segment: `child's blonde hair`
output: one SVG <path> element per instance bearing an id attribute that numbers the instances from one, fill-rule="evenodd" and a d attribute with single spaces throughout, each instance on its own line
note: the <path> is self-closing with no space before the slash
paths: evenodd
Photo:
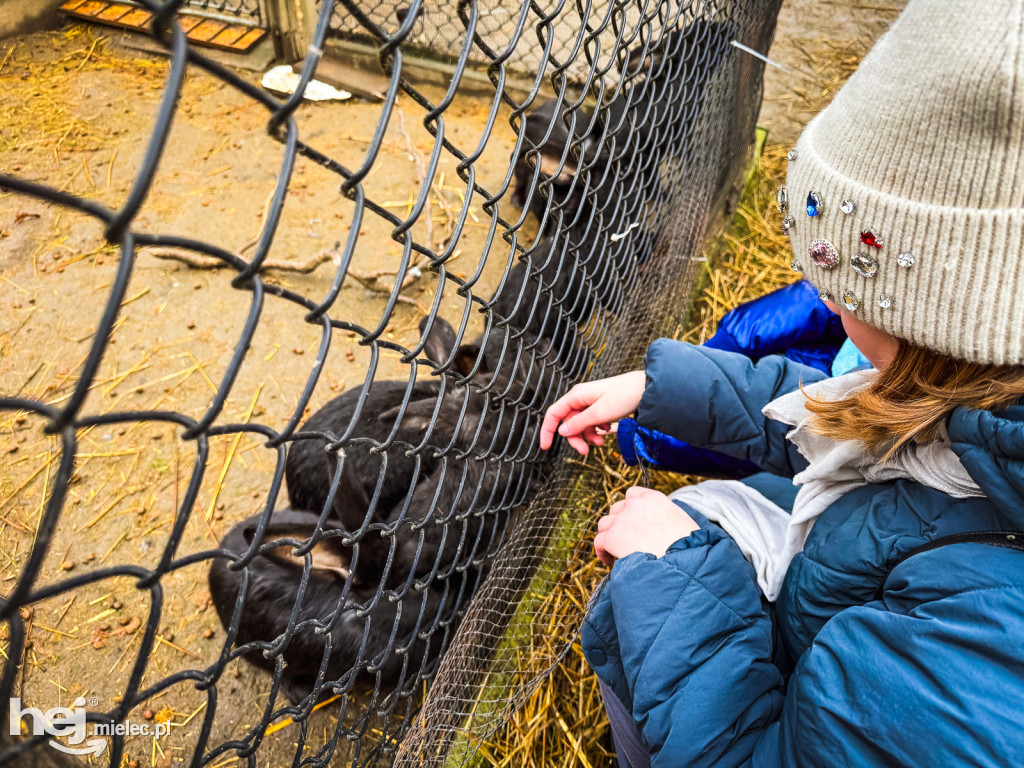
<path id="1" fill-rule="evenodd" d="M 901 340 L 892 363 L 881 371 L 869 386 L 838 401 L 807 400 L 807 408 L 813 414 L 812 425 L 817 434 L 836 439 L 862 441 L 870 451 L 885 451 L 884 460 L 889 458 L 912 440 L 921 443 L 935 439 L 941 424 L 954 409 L 961 406 L 987 410 L 996 410 L 1010 405 L 1024 398 L 1024 367 L 974 363 L 955 359 L 933 351 L 911 345 Z"/>

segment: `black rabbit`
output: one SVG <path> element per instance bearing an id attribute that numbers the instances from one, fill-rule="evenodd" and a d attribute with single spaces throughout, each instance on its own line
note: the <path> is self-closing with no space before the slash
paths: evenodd
<path id="1" fill-rule="evenodd" d="M 358 390 L 340 395 L 311 417 L 298 434 L 317 434 L 317 438 L 295 441 L 285 464 L 291 504 L 307 508 L 276 510 L 261 537 L 259 515 L 231 529 L 210 572 L 211 596 L 226 628 L 238 611 L 237 645 L 258 644 L 246 657 L 268 670 L 276 664 L 262 653 L 284 641 L 283 692 L 295 703 L 309 694 L 323 666 L 323 680 L 339 683 L 346 674 L 377 673 L 388 684 L 411 679 L 403 668 L 416 670 L 442 653 L 464 592 L 474 586 L 488 557 L 500 542 L 511 508 L 524 501 L 531 479 L 515 455 L 533 447 L 534 438 L 524 419 L 526 406 L 513 402 L 531 395 L 517 377 L 528 369 L 520 358 L 500 354 L 490 360 L 476 343 L 455 347 L 455 333 L 445 321 L 438 318 L 420 323 L 422 332 L 432 323 L 424 350 L 440 368 L 449 362 L 451 374 L 409 389 L 406 382 L 373 382 L 362 410 L 357 413 Z M 228 567 L 258 545 L 263 547 L 246 568 L 250 581 L 240 608 L 243 571 Z M 308 581 L 303 591 L 305 560 L 292 550 L 315 535 L 319 538 L 309 552 Z M 346 435 L 344 460 L 324 450 L 326 443 Z M 369 448 L 392 441 L 396 448 L 386 452 L 387 464 Z M 404 452 L 426 440 L 430 442 L 416 458 Z M 282 638 L 294 615 L 295 626 L 287 642 Z M 456 376 L 473 376 L 471 384 L 457 384 Z"/>
<path id="2" fill-rule="evenodd" d="M 329 502 L 332 519 L 350 533 L 362 533 L 365 553 L 359 576 L 375 580 L 386 557 L 386 544 L 377 537 L 364 535 L 367 527 L 407 496 L 419 477 L 434 471 L 438 463 L 435 449 L 427 449 L 410 456 L 409 451 L 427 440 L 432 446 L 445 446 L 453 440 L 458 414 L 448 414 L 436 420 L 428 436 L 426 423 L 413 425 L 398 418 L 404 403 L 436 403 L 443 390 L 439 379 L 427 379 L 414 382 L 381 380 L 372 381 L 365 397 L 361 389 L 349 390 L 325 404 L 303 424 L 290 448 L 284 468 L 291 508 L 320 513 Z M 436 365 L 442 364 L 455 349 L 453 372 L 461 376 L 467 371 L 478 349 L 474 346 L 455 347 L 456 335 L 450 324 L 440 318 L 424 319 L 420 325 L 422 333 L 428 331 L 423 352 Z M 330 451 L 329 446 L 344 437 L 348 438 L 342 450 Z"/>
<path id="3" fill-rule="evenodd" d="M 519 209 L 526 207 L 542 222 L 541 235 L 550 235 L 562 211 L 562 229 L 577 228 L 596 218 L 600 221 L 620 221 L 624 213 L 634 212 L 636 199 L 657 182 L 659 165 L 667 149 L 683 153 L 683 159 L 694 151 L 694 128 L 704 104 L 706 85 L 714 68 L 723 60 L 733 33 L 725 24 L 697 19 L 687 26 L 671 28 L 648 48 L 637 46 L 623 51 L 619 64 L 624 79 L 611 97 L 605 99 L 594 114 L 552 98 L 524 115 L 523 142 L 512 158 L 515 183 L 510 200 Z M 533 168 L 527 160 L 528 151 L 540 149 Z M 630 211 L 619 210 L 623 204 L 631 206 Z M 585 169 L 586 177 L 576 178 Z M 548 182 L 539 189 L 538 182 Z"/>
<path id="4" fill-rule="evenodd" d="M 350 687 L 352 674 L 378 675 L 384 684 L 393 685 L 401 679 L 409 690 L 424 671 L 423 665 L 440 656 L 453 629 L 464 578 L 460 573 L 427 585 L 416 582 L 409 573 L 392 572 L 385 584 L 355 584 L 350 577 L 352 548 L 342 543 L 343 532 L 329 522 L 321 525 L 319 514 L 289 509 L 274 510 L 260 536 L 261 514 L 237 524 L 220 542 L 227 555 L 215 559 L 208 574 L 212 599 L 224 627 L 230 628 L 237 615 L 236 646 L 255 645 L 244 657 L 255 665 L 274 672 L 279 653 L 285 662 L 280 689 L 296 705 L 312 692 L 318 678 L 327 686 Z M 229 565 L 258 546 L 260 553 L 243 569 L 232 569 Z M 308 545 L 315 534 L 318 541 L 300 556 L 294 548 Z M 246 573 L 249 577 L 244 599 L 239 603 Z"/>
<path id="5" fill-rule="evenodd" d="M 514 182 L 511 201 L 519 209 L 527 208 L 543 223 L 542 233 L 549 233 L 557 221 L 559 209 L 564 211 L 564 224 L 572 223 L 583 200 L 584 186 L 575 180 L 578 170 L 577 157 L 588 155 L 592 145 L 588 137 L 592 129 L 593 115 L 581 108 L 574 108 L 564 100 L 550 99 L 522 115 L 522 140 L 511 158 L 514 171 Z M 534 159 L 532 166 L 527 157 L 531 152 Z M 570 144 L 575 144 L 575 154 L 569 151 Z"/>

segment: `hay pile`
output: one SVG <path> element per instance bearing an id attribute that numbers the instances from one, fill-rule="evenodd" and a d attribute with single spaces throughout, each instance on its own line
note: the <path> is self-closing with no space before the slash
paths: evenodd
<path id="1" fill-rule="evenodd" d="M 789 268 L 792 258 L 788 239 L 781 231 L 776 195 L 779 185 L 784 184 L 788 146 L 768 144 L 757 161 L 736 212 L 722 236 L 705 249 L 708 269 L 682 339 L 699 344 L 712 336 L 722 315 L 737 305 L 794 282 L 800 277 Z M 482 768 L 612 768 L 616 766 L 610 731 L 597 683 L 576 641 L 564 659 L 502 730 L 481 747 L 472 765 Z M 598 517 L 633 485 L 641 484 L 668 492 L 696 479 L 664 472 L 646 472 L 623 464 L 613 445 L 600 450 L 605 469 L 602 490 L 607 502 L 604 509 L 595 510 L 591 533 L 569 558 L 559 597 L 570 607 L 581 609 L 609 570 L 594 558 L 591 544 Z M 803 51 L 815 81 L 794 90 L 794 98 L 813 106 L 815 113 L 826 105 L 853 71 L 871 45 L 862 39 L 839 43 L 821 39 L 811 51 Z M 548 634 L 549 648 L 539 650 L 538 657 L 551 659 L 566 638 Z"/>

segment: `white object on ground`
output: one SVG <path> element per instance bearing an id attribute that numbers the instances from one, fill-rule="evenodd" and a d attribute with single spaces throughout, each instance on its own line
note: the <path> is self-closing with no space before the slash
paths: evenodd
<path id="1" fill-rule="evenodd" d="M 288 65 L 279 65 L 267 71 L 260 82 L 263 87 L 279 93 L 293 94 L 300 83 L 300 75 L 292 71 L 292 67 Z M 352 97 L 350 93 L 314 79 L 307 84 L 303 97 L 312 101 L 346 100 Z"/>

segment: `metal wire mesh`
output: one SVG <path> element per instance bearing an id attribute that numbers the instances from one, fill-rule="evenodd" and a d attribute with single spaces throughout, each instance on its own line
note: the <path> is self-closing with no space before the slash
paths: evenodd
<path id="1" fill-rule="evenodd" d="M 41 676 L 27 673 L 38 606 L 60 603 L 87 622 L 113 621 L 129 598 L 145 616 L 133 632 L 97 623 L 91 644 L 121 642 L 119 657 L 101 682 L 113 694 L 99 709 L 81 699 L 91 724 L 158 718 L 165 702 L 179 696 L 190 712 L 176 756 L 191 765 L 461 764 L 559 656 L 530 654 L 537 631 L 572 638 L 581 616 L 559 599 L 565 557 L 586 521 L 586 484 L 598 468 L 539 452 L 535 433 L 545 408 L 576 381 L 636 366 L 651 336 L 677 324 L 699 265 L 696 256 L 716 202 L 746 155 L 760 98 L 760 64 L 730 46 L 731 39 L 765 51 L 773 31 L 778 0 L 711 0 L 683 5 L 621 2 L 508 6 L 511 27 L 485 2 L 462 2 L 439 28 L 452 34 L 455 68 L 446 89 L 418 88 L 403 75 L 403 62 L 425 20 L 440 12 L 413 1 L 395 24 L 381 25 L 380 12 L 346 0 L 322 5 L 297 95 L 281 100 L 191 48 L 176 21 L 182 3 L 142 3 L 159 14 L 153 28 L 170 56 L 162 96 L 128 193 L 114 206 L 71 192 L 53 180 L 3 172 L 0 187 L 18 200 L 40 200 L 100 228 L 114 258 L 101 309 L 61 397 L 28 396 L 12 387 L 0 401 L 11 428 L 51 441 L 44 474 L 4 477 L 2 511 L 12 515 L 26 489 L 42 483 L 32 523 L 3 529 L 16 543 L 18 574 L 5 584 L 0 613 L 7 632 L 0 690 L 0 723 L 7 723 L 10 698 L 48 710 Z M 147 254 L 158 249 L 221 268 L 220 292 L 244 299 L 238 321 L 220 320 L 231 343 L 201 409 L 171 408 L 174 400 L 108 406 L 96 393 L 113 391 L 127 378 L 100 374 L 125 345 L 125 318 Z M 171 125 L 192 102 L 183 96 L 196 71 L 266 114 L 265 132 L 278 143 L 279 157 L 259 236 L 244 248 L 224 247 L 218 232 L 232 215 L 254 215 L 225 206 L 203 218 L 201 238 L 145 209 L 171 151 Z M 102 558 L 64 569 L 67 552 L 114 508 L 77 492 L 89 479 L 97 433 L 116 446 L 136 429 L 173 444 L 175 479 L 168 520 L 141 536 L 139 554 L 121 553 L 116 539 Z M 339 18 L 350 20 L 377 45 L 389 84 L 375 125 L 334 145 L 312 130 L 300 97 Z M 289 204 L 325 178 L 336 184 L 338 244 L 324 252 L 334 265 L 329 279 L 293 285 L 266 274 L 286 235 Z M 249 384 L 291 341 L 266 328 L 279 308 L 300 318 L 313 357 L 274 418 L 260 419 Z M 412 113 L 431 139 L 422 157 L 409 142 L 408 200 L 382 200 L 374 181 L 396 123 L 404 134 Z M 169 637 L 168 617 L 200 621 L 188 604 L 204 580 L 224 631 L 197 653 Z M 242 439 L 267 462 L 251 516 L 229 492 L 232 459 Z M 389 281 L 355 313 L 345 294 L 380 279 L 359 269 L 380 245 L 379 230 L 392 245 Z M 140 748 L 132 734 L 114 734 L 101 759 L 114 766 Z M 471 60 L 487 61 L 491 94 L 461 90 Z M 341 387 L 327 374 L 348 342 L 360 355 Z M 526 95 L 505 85 L 507 73 L 528 66 L 536 79 Z M 183 651 L 174 670 L 156 665 L 156 653 L 165 646 Z M 1 765 L 42 741 L 42 734 L 0 753 Z M 469 103 L 478 110 L 466 129 L 455 118 Z M 263 687 L 265 694 L 239 704 L 246 685 Z M 221 314 L 216 293 L 196 311 Z M 395 338 L 402 323 L 418 329 L 404 342 Z M 555 29 L 575 30 L 557 51 Z M 275 738 L 283 717 L 293 721 L 285 739 Z M 146 453 L 155 477 L 170 470 Z M 251 167 L 266 173 L 266 157 L 253 158 Z M 406 295 L 420 281 L 419 299 Z"/>
<path id="2" fill-rule="evenodd" d="M 267 19 L 265 0 L 184 0 L 180 5 L 181 10 L 202 16 L 231 20 L 254 26 L 265 26 Z M 150 5 L 140 0 L 128 0 L 131 4 L 146 8 Z"/>

